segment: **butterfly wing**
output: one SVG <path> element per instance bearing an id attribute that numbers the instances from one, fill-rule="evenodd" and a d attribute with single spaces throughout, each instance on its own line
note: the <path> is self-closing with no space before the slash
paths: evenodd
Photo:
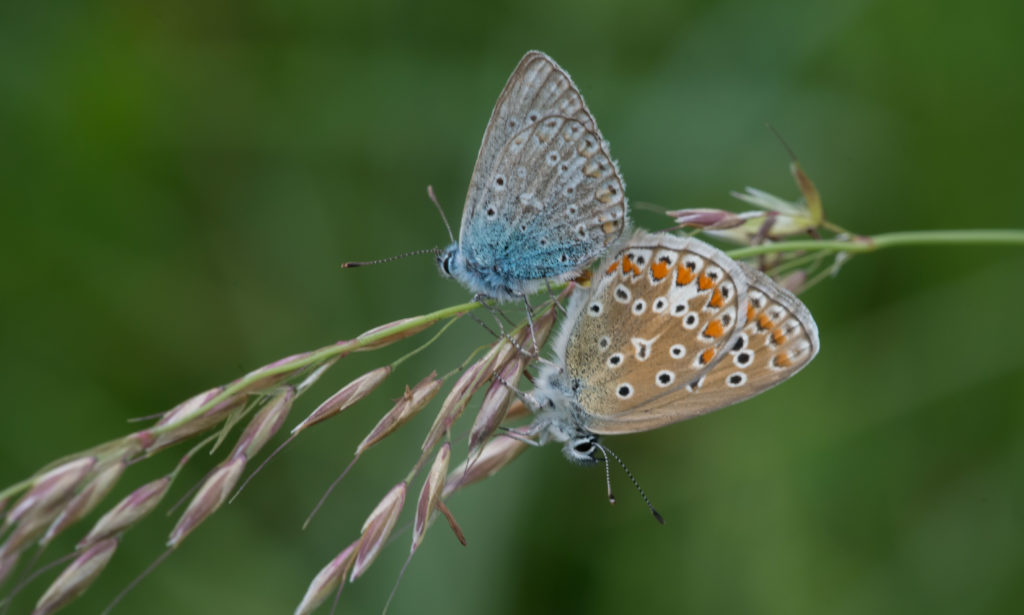
<path id="1" fill-rule="evenodd" d="M 806 306 L 794 295 L 758 270 L 743 266 L 744 271 L 748 279 L 749 293 L 744 308 L 746 312 L 745 325 L 733 345 L 727 349 L 727 355 L 709 370 L 702 387 L 692 392 L 690 404 L 698 408 L 697 414 L 709 412 L 751 397 L 795 375 L 814 358 L 820 347 L 816 324 Z M 665 412 L 672 413 L 671 408 L 666 407 Z"/>
<path id="2" fill-rule="evenodd" d="M 461 248 L 466 258 L 478 269 L 492 271 L 505 280 L 533 280 L 555 278 L 578 271 L 598 257 L 621 233 L 627 217 L 623 183 L 595 122 L 570 76 L 545 54 L 533 51 L 526 54 L 510 77 L 495 106 L 480 149 L 467 196 L 460 234 Z"/>
<path id="3" fill-rule="evenodd" d="M 644 431 L 696 416 L 743 400 L 787 378 L 807 363 L 817 350 L 817 331 L 807 309 L 793 296 L 765 276 L 746 269 L 715 248 L 696 239 L 640 232 L 606 265 L 590 291 L 579 301 L 580 316 L 564 343 L 564 358 L 582 413 L 583 426 L 594 433 L 611 434 Z M 735 373 L 741 373 L 742 382 L 729 381 Z"/>

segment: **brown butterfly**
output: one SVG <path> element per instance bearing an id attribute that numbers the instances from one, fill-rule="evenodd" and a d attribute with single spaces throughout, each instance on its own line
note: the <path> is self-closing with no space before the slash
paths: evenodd
<path id="1" fill-rule="evenodd" d="M 576 290 L 561 331 L 554 344 L 555 360 L 540 371 L 536 388 L 528 397 L 537 416 L 526 432 L 542 444 L 551 440 L 564 443 L 563 451 L 571 461 L 593 463 L 598 436 L 647 431 L 726 407 L 759 393 L 791 377 L 810 362 L 819 350 L 818 329 L 803 302 L 762 273 L 735 261 L 721 251 L 693 237 L 640 231 L 605 261 L 590 287 Z"/>

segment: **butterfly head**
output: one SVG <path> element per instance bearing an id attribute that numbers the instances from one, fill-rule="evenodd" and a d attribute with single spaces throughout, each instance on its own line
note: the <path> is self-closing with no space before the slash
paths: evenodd
<path id="1" fill-rule="evenodd" d="M 453 242 L 444 249 L 437 252 L 436 257 L 437 266 L 441 275 L 446 278 L 456 277 L 460 262 L 459 253 L 459 246 L 457 242 Z"/>

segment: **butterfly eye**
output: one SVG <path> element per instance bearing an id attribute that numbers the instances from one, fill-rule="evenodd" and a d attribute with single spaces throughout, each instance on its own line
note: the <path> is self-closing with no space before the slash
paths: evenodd
<path id="1" fill-rule="evenodd" d="M 585 455 L 589 455 L 594 449 L 593 443 L 589 441 L 584 441 L 578 443 L 573 446 L 573 450 L 577 453 Z"/>
<path id="2" fill-rule="evenodd" d="M 437 255 L 437 264 L 442 274 L 446 277 L 452 277 L 450 265 L 453 256 L 451 252 L 445 252 L 447 253 Z"/>
<path id="3" fill-rule="evenodd" d="M 564 455 L 572 462 L 584 465 L 589 465 L 597 462 L 593 456 L 597 448 L 595 436 L 589 434 L 584 436 L 578 436 L 573 438 L 566 443 L 563 449 Z"/>

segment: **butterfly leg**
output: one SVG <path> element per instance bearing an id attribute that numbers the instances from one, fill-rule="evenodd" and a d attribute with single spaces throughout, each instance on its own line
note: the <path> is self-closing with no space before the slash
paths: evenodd
<path id="1" fill-rule="evenodd" d="M 532 446 L 538 447 L 543 445 L 541 443 L 531 438 L 530 435 L 522 433 L 506 426 L 499 426 L 498 430 L 505 436 Z"/>
<path id="2" fill-rule="evenodd" d="M 533 348 L 533 354 L 535 357 L 539 356 L 539 349 L 536 338 L 536 335 L 533 318 L 533 309 L 529 301 L 528 296 L 524 294 L 523 297 L 527 320 L 530 332 L 530 337 Z"/>
<path id="3" fill-rule="evenodd" d="M 554 292 L 551 286 L 549 281 L 545 280 L 546 289 L 553 304 L 562 316 L 567 316 L 567 310 L 562 306 Z"/>
<path id="4" fill-rule="evenodd" d="M 537 344 L 535 326 L 534 328 L 533 314 L 534 310 L 529 302 L 528 296 L 522 295 L 526 311 L 526 315 L 530 332 L 530 338 L 532 342 L 533 350 L 532 354 L 526 352 L 519 347 L 520 352 L 543 365 L 554 367 L 561 371 L 560 367 L 544 357 L 540 356 L 540 349 Z"/>
<path id="5" fill-rule="evenodd" d="M 507 333 L 502 323 L 502 318 L 511 326 L 515 325 L 501 309 L 487 302 L 490 298 L 481 294 L 474 295 L 474 300 L 480 303 L 492 314 L 499 329 L 499 333 L 495 333 L 492 329 L 470 313 L 472 318 L 496 338 L 508 341 L 520 354 L 533 360 L 545 361 L 538 356 L 538 353 L 530 353 L 519 344 L 511 335 Z M 530 320 L 531 330 L 531 334 L 533 333 L 532 324 L 532 320 Z"/>

